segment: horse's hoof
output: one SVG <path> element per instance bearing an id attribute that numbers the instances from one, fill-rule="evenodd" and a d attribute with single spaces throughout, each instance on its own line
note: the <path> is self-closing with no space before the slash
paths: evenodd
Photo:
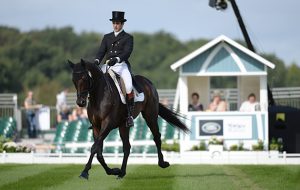
<path id="1" fill-rule="evenodd" d="M 126 174 L 127 173 L 121 173 L 117 176 L 117 180 L 119 180 L 123 179 Z"/>
<path id="2" fill-rule="evenodd" d="M 112 175 L 120 175 L 121 173 L 121 169 L 117 168 L 113 168 L 112 171 Z"/>
<path id="3" fill-rule="evenodd" d="M 116 180 L 117 179 L 118 180 L 122 180 L 123 178 L 124 177 L 117 176 Z"/>
<path id="4" fill-rule="evenodd" d="M 121 172 L 122 171 L 118 168 L 112 168 L 114 169 L 109 169 L 111 170 L 107 171 L 107 175 L 119 175 Z"/>
<path id="5" fill-rule="evenodd" d="M 82 179 L 84 179 L 88 180 L 89 175 L 88 172 L 82 172 L 79 177 Z"/>
<path id="6" fill-rule="evenodd" d="M 158 165 L 162 168 L 166 168 L 170 166 L 169 162 L 162 161 L 164 162 L 159 162 L 159 164 Z"/>

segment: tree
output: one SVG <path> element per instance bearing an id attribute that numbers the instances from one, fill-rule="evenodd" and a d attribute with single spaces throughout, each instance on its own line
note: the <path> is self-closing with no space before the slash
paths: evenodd
<path id="1" fill-rule="evenodd" d="M 286 84 L 286 68 L 284 62 L 274 54 L 263 54 L 262 56 L 266 59 L 275 64 L 275 69 L 272 69 L 268 68 L 268 84 L 269 84 L 271 88 L 276 87 L 284 87 Z"/>
<path id="2" fill-rule="evenodd" d="M 103 35 L 91 32 L 75 33 L 72 27 L 54 28 L 47 28 L 43 30 L 34 30 L 27 32 L 21 32 L 17 29 L 8 27 L 0 26 L 0 93 L 7 92 L 18 93 L 21 103 L 27 90 L 34 90 L 38 103 L 53 105 L 55 102 L 55 96 L 58 92 L 67 87 L 75 91 L 71 79 L 71 71 L 67 63 L 68 59 L 78 63 L 82 58 L 92 61 L 99 47 Z M 170 65 L 186 55 L 199 48 L 209 41 L 206 39 L 196 39 L 185 42 L 179 41 L 176 37 L 169 33 L 162 31 L 151 34 L 147 34 L 138 32 L 133 33 L 134 39 L 134 49 L 132 54 L 130 60 L 134 74 L 142 75 L 150 79 L 157 88 L 175 88 L 178 76 L 178 72 L 174 72 L 170 69 Z M 262 55 L 277 66 L 274 70 L 269 69 L 268 82 L 271 87 L 279 87 L 287 85 L 299 86 L 299 68 L 294 64 L 288 67 L 288 72 L 283 61 L 273 54 Z"/>
<path id="3" fill-rule="evenodd" d="M 295 64 L 297 63 L 292 63 L 287 69 L 287 73 L 286 84 L 288 84 L 288 86 L 295 87 L 299 87 L 300 85 L 300 68 Z"/>

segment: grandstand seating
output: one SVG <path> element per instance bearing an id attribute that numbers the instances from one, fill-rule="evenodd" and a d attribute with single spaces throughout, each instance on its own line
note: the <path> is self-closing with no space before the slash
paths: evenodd
<path id="1" fill-rule="evenodd" d="M 55 152 L 64 152 L 79 153 L 90 152 L 89 148 L 65 148 L 64 146 L 66 143 L 93 142 L 92 130 L 89 130 L 90 123 L 87 121 L 74 121 L 70 122 L 63 122 L 59 123 L 56 127 L 56 133 L 53 142 L 56 146 Z M 152 134 L 141 115 L 139 115 L 135 120 L 135 126 L 130 129 L 130 140 L 131 142 L 135 141 L 152 140 L 153 138 Z M 158 118 L 158 123 L 160 127 L 160 131 L 162 135 L 162 140 L 175 139 L 179 138 L 178 131 L 176 134 L 176 130 L 161 118 Z M 132 146 L 131 153 L 156 153 L 156 148 L 153 141 L 153 145 Z M 118 129 L 113 129 L 110 133 L 105 140 L 105 142 L 121 142 Z M 105 143 L 104 144 L 103 153 L 119 153 L 123 152 L 122 147 L 105 146 Z"/>
<path id="2" fill-rule="evenodd" d="M 16 127 L 16 123 L 15 119 L 14 119 L 11 117 L 2 117 L 4 118 L 0 118 L 0 136 L 2 136 L 6 138 L 13 138 L 14 134 L 15 136 Z"/>

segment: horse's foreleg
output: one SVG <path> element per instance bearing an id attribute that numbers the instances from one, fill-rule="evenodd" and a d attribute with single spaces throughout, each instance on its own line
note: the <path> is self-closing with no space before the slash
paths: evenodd
<path id="1" fill-rule="evenodd" d="M 120 134 L 123 145 L 123 149 L 124 155 L 122 164 L 121 168 L 121 172 L 118 176 L 119 179 L 124 177 L 126 175 L 126 171 L 127 163 L 130 152 L 131 147 L 129 139 L 129 128 L 124 126 L 120 126 L 119 129 Z"/>
<path id="2" fill-rule="evenodd" d="M 109 133 L 111 129 L 108 127 L 104 127 L 109 125 L 102 125 L 102 128 L 99 137 L 97 139 L 97 147 L 98 147 L 96 151 L 97 153 L 97 159 L 102 166 L 105 170 L 108 176 L 109 175 L 119 175 L 120 173 L 120 169 L 116 168 L 110 169 L 112 168 L 109 168 L 105 161 L 105 160 L 103 156 L 103 142 L 105 138 L 106 138 Z"/>
<path id="3" fill-rule="evenodd" d="M 91 168 L 92 161 L 94 157 L 95 153 L 96 154 L 97 147 L 96 145 L 98 144 L 94 143 L 91 148 L 91 153 L 88 161 L 87 164 L 86 164 L 84 169 L 81 173 L 79 177 L 81 178 L 88 179 L 89 176 L 88 172 Z"/>
<path id="4" fill-rule="evenodd" d="M 105 161 L 105 160 L 102 153 L 103 153 L 103 140 L 104 139 L 100 140 L 99 145 L 99 149 L 97 151 L 97 159 L 102 166 L 105 170 L 108 176 L 109 175 L 119 175 L 121 172 L 121 170 L 117 168 L 112 168 L 114 169 L 109 168 Z"/>

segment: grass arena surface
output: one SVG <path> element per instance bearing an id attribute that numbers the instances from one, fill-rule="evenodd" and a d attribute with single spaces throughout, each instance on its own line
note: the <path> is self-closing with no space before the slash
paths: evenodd
<path id="1" fill-rule="evenodd" d="M 106 189 L 112 190 L 123 189 L 152 190 L 175 190 L 224 189 L 228 190 L 253 189 L 277 189 L 300 190 L 300 165 L 274 165 L 270 166 L 264 165 L 172 165 L 166 169 L 162 169 L 155 165 L 128 165 L 127 176 L 121 180 L 116 180 L 116 176 L 107 176 L 101 166 L 94 164 L 90 172 L 89 180 L 83 180 L 78 177 L 84 165 L 56 165 L 36 164 L 32 165 L 10 164 L 0 164 L 0 190 L 7 190 L 71 190 L 80 189 L 85 190 L 89 189 L 93 190 Z"/>

